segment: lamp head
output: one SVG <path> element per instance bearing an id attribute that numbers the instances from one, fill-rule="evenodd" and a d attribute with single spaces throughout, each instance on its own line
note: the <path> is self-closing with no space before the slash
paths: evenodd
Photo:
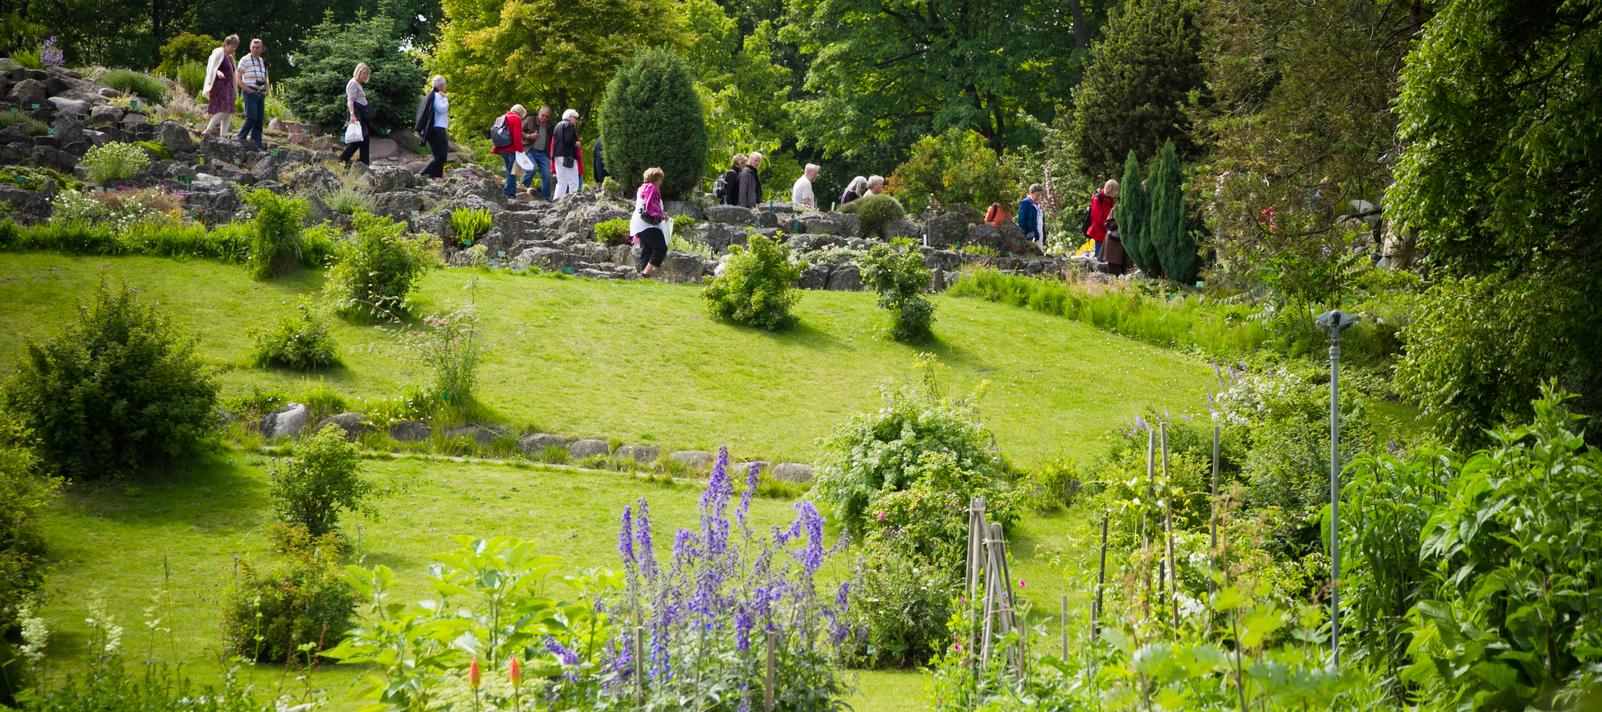
<path id="1" fill-rule="evenodd" d="M 1359 316 L 1336 310 L 1331 310 L 1317 317 L 1316 324 L 1321 328 L 1331 332 L 1344 331 L 1359 321 Z"/>

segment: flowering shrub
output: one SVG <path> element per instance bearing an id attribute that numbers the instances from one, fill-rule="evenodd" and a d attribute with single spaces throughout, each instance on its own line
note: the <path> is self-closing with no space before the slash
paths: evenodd
<path id="1" fill-rule="evenodd" d="M 124 232 L 146 223 L 170 225 L 182 222 L 183 214 L 178 204 L 171 196 L 156 190 L 134 190 L 103 193 L 87 193 L 73 189 L 59 191 L 51 200 L 53 209 L 52 216 L 55 220 L 92 225 L 104 225 L 116 232 Z"/>
<path id="2" fill-rule="evenodd" d="M 139 175 L 150 163 L 149 154 L 142 148 L 134 144 L 119 142 L 110 142 L 90 148 L 79 162 L 87 171 L 91 182 L 101 184 L 115 180 L 129 180 Z"/>
<path id="3" fill-rule="evenodd" d="M 330 366 L 338 362 L 336 348 L 327 323 L 303 303 L 298 310 L 298 315 L 288 316 L 279 321 L 276 328 L 261 331 L 256 334 L 254 361 L 259 366 L 275 366 L 299 370 L 314 370 Z"/>
<path id="4" fill-rule="evenodd" d="M 446 313 L 428 316 L 423 320 L 430 329 L 425 332 L 413 332 L 411 338 L 413 347 L 434 371 L 433 394 L 442 403 L 460 407 L 471 401 L 476 383 L 476 371 L 482 356 L 482 349 L 476 324 L 476 314 L 471 307 L 463 307 Z"/>
<path id="5" fill-rule="evenodd" d="M 767 636 L 771 635 L 777 672 L 773 681 L 775 710 L 838 709 L 847 685 L 831 662 L 847 637 L 849 583 L 842 583 L 831 598 L 818 597 L 814 578 L 826 555 L 822 517 L 810 501 L 796 502 L 797 517 L 787 529 L 773 528 L 765 537 L 755 533 L 746 518 L 758 484 L 758 467 L 751 468 L 731 519 L 728 512 L 735 489 L 729 474 L 727 448 L 722 448 L 700 502 L 700 530 L 681 529 L 675 534 L 671 561 L 656 561 L 650 512 L 645 501 L 624 510 L 618 548 L 625 570 L 625 592 L 613 608 L 615 620 L 637 622 L 644 659 L 635 658 L 635 643 L 627 633 L 614 637 L 604 652 L 597 708 L 636 709 L 637 686 L 643 687 L 644 709 L 755 709 L 763 699 Z"/>
<path id="6" fill-rule="evenodd" d="M 58 47 L 56 38 L 53 36 L 44 40 L 40 50 L 40 56 L 42 67 L 47 68 L 58 68 L 64 65 L 64 52 Z"/>

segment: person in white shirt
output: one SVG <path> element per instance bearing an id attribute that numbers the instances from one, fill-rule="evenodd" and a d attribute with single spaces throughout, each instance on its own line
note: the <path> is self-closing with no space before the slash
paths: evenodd
<path id="1" fill-rule="evenodd" d="M 816 209 L 816 202 L 814 194 L 813 184 L 821 170 L 819 165 L 808 163 L 804 169 L 803 175 L 796 180 L 793 186 L 791 202 L 797 206 L 809 209 Z"/>
<path id="2" fill-rule="evenodd" d="M 876 175 L 868 177 L 867 187 L 868 193 L 872 195 L 879 195 L 885 193 L 885 180 L 882 176 Z"/>
<path id="3" fill-rule="evenodd" d="M 237 62 L 236 71 L 236 85 L 239 89 L 245 110 L 245 118 L 244 123 L 237 135 L 236 140 L 242 143 L 249 141 L 259 148 L 263 147 L 262 131 L 264 122 L 265 100 L 268 89 L 268 75 L 267 66 L 262 55 L 264 48 L 262 39 L 252 39 L 249 48 L 249 54 Z"/>

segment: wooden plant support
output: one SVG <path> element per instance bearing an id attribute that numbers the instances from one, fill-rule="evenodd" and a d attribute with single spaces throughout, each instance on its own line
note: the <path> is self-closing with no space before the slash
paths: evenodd
<path id="1" fill-rule="evenodd" d="M 644 660 L 644 638 L 643 627 L 636 626 L 634 633 L 634 658 L 637 705 L 643 708 L 645 701 L 644 679 L 647 667 Z"/>
<path id="2" fill-rule="evenodd" d="M 1144 499 L 1141 509 L 1140 531 L 1141 541 L 1141 561 L 1144 572 L 1144 588 L 1142 606 L 1142 619 L 1149 619 L 1153 585 L 1150 562 L 1150 544 L 1147 527 L 1149 517 L 1148 509 L 1150 501 L 1155 495 L 1154 479 L 1155 431 L 1148 429 L 1148 446 L 1146 458 L 1146 466 L 1148 490 L 1148 497 Z"/>
<path id="3" fill-rule="evenodd" d="M 1104 512 L 1101 535 L 1100 550 L 1100 561 L 1094 601 L 1092 608 L 1091 631 L 1091 640 L 1092 644 L 1096 643 L 1099 639 L 1100 616 L 1102 611 L 1106 569 L 1106 558 L 1108 542 L 1108 514 Z"/>
<path id="4" fill-rule="evenodd" d="M 1169 452 L 1165 421 L 1161 425 L 1162 456 L 1163 476 L 1168 492 L 1163 498 L 1164 508 L 1164 524 L 1166 543 L 1166 571 L 1171 607 L 1171 624 L 1177 629 L 1179 623 L 1178 610 L 1178 579 L 1176 567 L 1172 518 L 1173 505 L 1172 488 L 1169 472 Z"/>
<path id="5" fill-rule="evenodd" d="M 1216 577 L 1219 569 L 1218 552 L 1218 520 L 1217 511 L 1220 481 L 1220 428 L 1216 424 L 1213 430 L 1212 449 L 1212 471 L 1210 507 L 1210 526 L 1209 565 L 1213 570 L 1208 577 L 1208 593 L 1210 602 L 1216 592 Z M 1206 629 L 1210 633 L 1212 621 L 1212 605 L 1206 607 L 1207 613 Z"/>
<path id="6" fill-rule="evenodd" d="M 983 598 L 976 612 L 983 620 L 975 620 L 974 606 L 969 607 L 970 621 L 976 634 L 976 645 L 970 647 L 968 654 L 976 676 L 982 668 L 988 665 L 993 655 L 1001 655 L 1003 664 L 1021 675 L 1024 671 L 1025 655 L 1024 632 L 1017 619 L 1005 536 L 1002 525 L 988 522 L 984 516 L 983 499 L 975 497 L 970 506 L 969 564 L 967 571 L 966 589 L 971 597 L 978 594 L 982 582 Z M 1000 650 L 996 642 L 1009 633 L 1017 633 L 1016 642 Z"/>
<path id="7" fill-rule="evenodd" d="M 769 630 L 766 634 L 766 665 L 764 691 L 764 712 L 773 712 L 775 694 L 774 685 L 776 665 L 775 660 L 776 633 Z"/>

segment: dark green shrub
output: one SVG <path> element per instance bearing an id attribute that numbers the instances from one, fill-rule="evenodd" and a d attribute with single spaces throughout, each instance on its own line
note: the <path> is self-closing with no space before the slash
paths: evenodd
<path id="1" fill-rule="evenodd" d="M 753 326 L 770 331 L 777 331 L 791 326 L 796 320 L 791 310 L 798 297 L 795 287 L 805 265 L 791 261 L 788 248 L 759 234 L 751 234 L 746 246 L 732 245 L 724 274 L 713 280 L 705 289 L 703 294 L 714 317 L 726 321 Z"/>
<path id="2" fill-rule="evenodd" d="M 366 63 L 371 70 L 370 80 L 363 88 L 376 115 L 374 127 L 379 130 L 410 127 L 414 118 L 414 110 L 429 77 L 414 55 L 402 49 L 405 30 L 396 20 L 382 14 L 360 16 L 348 23 L 335 22 L 331 17 L 312 29 L 296 59 L 296 73 L 279 81 L 285 100 L 298 118 L 326 129 L 343 126 L 348 118 L 345 99 L 345 87 L 358 63 Z"/>
<path id="3" fill-rule="evenodd" d="M 961 594 L 960 579 L 944 569 L 916 556 L 910 556 L 883 540 L 873 537 L 861 549 L 848 617 L 848 627 L 857 633 L 846 642 L 846 654 L 855 666 L 913 668 L 924 665 L 947 639 L 946 625 L 951 616 L 951 601 Z"/>
<path id="4" fill-rule="evenodd" d="M 43 581 L 45 558 L 45 543 L 40 516 L 58 491 L 59 482 L 41 473 L 39 460 L 31 448 L 32 435 L 17 418 L 0 411 L 0 639 L 11 638 L 18 620 L 19 606 L 33 595 Z M 0 670 L 6 670 L 7 659 L 0 655 Z M 0 694 L 6 687 L 0 682 Z"/>
<path id="5" fill-rule="evenodd" d="M 1007 202 L 1018 192 L 1021 180 L 1011 161 L 998 159 L 983 137 L 975 131 L 954 127 L 939 135 L 927 136 L 914 143 L 905 162 L 898 166 L 889 178 L 887 191 L 899 197 L 907 208 L 920 213 L 927 208 L 931 197 L 944 206 L 964 205 L 971 207 L 982 207 L 998 201 Z"/>
<path id="6" fill-rule="evenodd" d="M 1164 276 L 1180 284 L 1193 286 L 1200 271 L 1201 260 L 1195 240 L 1189 230 L 1179 162 L 1173 143 L 1168 141 L 1154 161 L 1148 184 L 1149 217 L 1145 229 L 1144 238 L 1156 252 Z"/>
<path id="7" fill-rule="evenodd" d="M 705 168 L 708 141 L 701 102 L 690 70 L 672 49 L 660 47 L 641 51 L 620 69 L 607 86 L 600 115 L 606 167 L 626 186 L 637 186 L 647 168 L 659 167 L 666 173 L 662 191 L 666 197 L 673 198 L 693 192 Z"/>
<path id="8" fill-rule="evenodd" d="M 206 62 L 189 62 L 181 65 L 177 68 L 174 78 L 180 89 L 188 96 L 194 98 L 198 96 L 204 86 Z"/>
<path id="9" fill-rule="evenodd" d="M 597 242 L 603 245 L 612 246 L 627 244 L 629 237 L 629 218 L 618 218 L 597 223 L 594 227 L 594 235 Z"/>
<path id="10" fill-rule="evenodd" d="M 337 644 L 349 629 L 357 601 L 355 592 L 340 578 L 337 564 L 341 546 L 333 535 L 315 536 L 300 532 L 278 537 L 288 550 L 290 561 L 273 570 L 263 572 L 250 563 L 241 563 L 239 577 L 225 604 L 223 625 L 227 653 L 256 661 L 310 665 L 318 653 Z"/>
<path id="11" fill-rule="evenodd" d="M 1113 212 L 1120 234 L 1120 239 L 1132 262 L 1146 275 L 1156 277 L 1162 274 L 1157 252 L 1150 241 L 1148 223 L 1150 216 L 1150 207 L 1148 194 L 1140 163 L 1135 152 L 1130 150 L 1126 159 L 1120 186 L 1120 194 Z"/>
<path id="12" fill-rule="evenodd" d="M 336 532 L 341 511 L 360 511 L 366 509 L 365 500 L 373 494 L 374 486 L 359 475 L 360 455 L 355 445 L 346 440 L 344 430 L 334 425 L 326 425 L 314 434 L 295 443 L 289 456 L 273 463 L 270 478 L 270 494 L 277 519 L 288 525 L 301 528 L 314 537 Z"/>
<path id="13" fill-rule="evenodd" d="M 303 245 L 304 220 L 309 206 L 304 199 L 293 197 L 287 198 L 267 189 L 258 189 L 246 195 L 244 200 L 257 210 L 253 220 L 254 231 L 249 258 L 246 265 L 251 276 L 257 279 L 264 279 L 285 274 L 295 269 L 303 258 Z"/>
<path id="14" fill-rule="evenodd" d="M 899 201 L 888 195 L 870 195 L 852 202 L 841 208 L 842 212 L 855 213 L 859 216 L 859 235 L 863 237 L 895 237 L 887 234 L 890 224 L 905 216 L 905 211 Z"/>
<path id="15" fill-rule="evenodd" d="M 129 180 L 138 176 L 150 163 L 149 154 L 143 149 L 133 144 L 118 142 L 109 142 L 89 149 L 79 163 L 87 170 L 91 182 L 102 184 L 112 180 Z"/>
<path id="16" fill-rule="evenodd" d="M 108 87 L 137 96 L 152 104 L 160 104 L 165 101 L 166 87 L 160 80 L 142 72 L 119 69 L 115 69 L 104 72 L 99 81 Z"/>
<path id="17" fill-rule="evenodd" d="M 186 64 L 200 64 L 202 75 L 204 71 L 204 63 L 209 59 L 211 52 L 222 44 L 220 40 L 205 34 L 197 34 L 185 31 L 175 35 L 164 43 L 159 50 L 160 61 L 155 70 L 155 74 L 177 78 L 181 67 Z M 197 85 L 194 91 L 197 92 L 201 86 Z"/>
<path id="18" fill-rule="evenodd" d="M 133 473 L 189 453 L 216 427 L 217 390 L 206 367 L 194 353 L 193 341 L 181 335 L 164 314 L 124 286 L 114 290 L 101 283 L 92 303 L 80 309 L 78 323 L 56 339 L 43 343 L 31 343 L 6 395 L 7 404 L 36 435 L 39 454 L 60 472 L 74 479 L 93 479 Z"/>
<path id="19" fill-rule="evenodd" d="M 895 340 L 905 342 L 918 342 L 926 340 L 931 336 L 934 307 L 925 295 L 932 278 L 920 252 L 911 248 L 910 242 L 898 240 L 895 245 L 875 244 L 861 260 L 863 282 L 877 293 L 879 307 L 892 312 L 894 319 L 892 335 Z"/>
<path id="20" fill-rule="evenodd" d="M 405 224 L 367 214 L 359 214 L 354 217 L 355 237 L 339 242 L 336 248 L 336 262 L 330 267 L 328 286 L 337 308 L 342 314 L 372 318 L 399 318 L 410 309 L 410 294 L 434 258 L 427 240 L 408 238 Z"/>
<path id="21" fill-rule="evenodd" d="M 338 362 L 336 347 L 326 322 L 305 305 L 300 305 L 298 314 L 284 317 L 274 328 L 259 331 L 255 338 L 254 362 L 259 366 L 273 366 L 306 371 L 328 367 Z"/>

